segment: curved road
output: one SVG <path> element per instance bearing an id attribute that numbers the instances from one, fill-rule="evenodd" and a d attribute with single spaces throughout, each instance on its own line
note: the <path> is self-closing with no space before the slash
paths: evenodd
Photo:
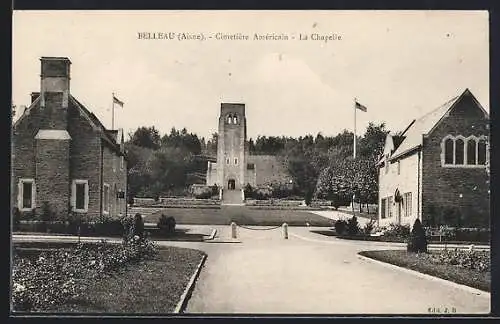
<path id="1" fill-rule="evenodd" d="M 474 291 L 384 266 L 358 257 L 357 251 L 395 248 L 386 243 L 343 241 L 311 233 L 309 228 L 290 227 L 290 236 L 287 241 L 282 238 L 281 229 L 266 231 L 255 231 L 238 228 L 240 243 L 200 243 L 188 245 L 208 252 L 208 258 L 198 279 L 185 313 L 216 313 L 347 314 L 414 314 L 437 315 L 437 308 L 443 315 L 445 310 L 459 314 L 487 314 L 490 310 L 490 294 Z M 230 227 L 219 227 L 217 240 L 230 237 Z"/>

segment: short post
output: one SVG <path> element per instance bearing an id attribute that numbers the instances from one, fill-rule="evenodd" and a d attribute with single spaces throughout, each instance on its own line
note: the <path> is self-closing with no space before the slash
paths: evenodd
<path id="1" fill-rule="evenodd" d="M 283 223 L 282 228 L 283 237 L 284 239 L 288 239 L 288 225 L 287 223 Z"/>
<path id="2" fill-rule="evenodd" d="M 235 222 L 232 222 L 231 225 L 231 237 L 234 239 L 238 238 L 237 237 L 237 226 Z"/>

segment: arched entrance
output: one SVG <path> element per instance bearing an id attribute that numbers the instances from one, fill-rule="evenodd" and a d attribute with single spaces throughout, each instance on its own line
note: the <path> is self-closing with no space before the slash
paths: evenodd
<path id="1" fill-rule="evenodd" d="M 228 182 L 228 189 L 230 190 L 234 190 L 235 188 L 235 180 L 233 179 L 229 179 Z"/>

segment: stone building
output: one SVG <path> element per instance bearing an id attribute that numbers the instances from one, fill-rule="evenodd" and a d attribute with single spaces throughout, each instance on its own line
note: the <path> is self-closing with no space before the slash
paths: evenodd
<path id="1" fill-rule="evenodd" d="M 250 155 L 247 137 L 247 128 L 245 112 L 245 105 L 241 103 L 222 103 L 220 112 L 218 129 L 217 162 L 208 161 L 207 178 L 207 185 L 212 185 L 216 184 L 227 190 L 242 190 L 248 183 L 253 187 L 261 187 L 276 182 L 287 183 L 291 180 L 284 166 L 275 156 L 267 155 Z"/>
<path id="2" fill-rule="evenodd" d="M 461 227 L 489 227 L 490 210 L 489 175 L 486 169 L 489 158 L 489 116 L 471 92 L 467 89 L 461 94 L 420 118 L 413 120 L 407 128 L 398 136 L 389 134 L 386 140 L 383 158 L 379 162 L 379 225 L 384 226 L 392 223 L 412 225 L 416 218 L 420 219 L 424 225 L 432 226 L 445 225 Z"/>
<path id="3" fill-rule="evenodd" d="M 102 216 L 114 217 L 126 213 L 127 163 L 124 145 L 123 130 L 107 130 L 98 118 L 72 95 L 70 89 L 70 59 L 63 57 L 41 57 L 41 81 L 40 92 L 31 93 L 31 104 L 13 125 L 12 136 L 11 203 L 23 213 L 29 212 L 39 214 L 43 205 L 48 203 L 51 211 L 58 217 L 64 217 L 71 211 L 95 220 Z"/>

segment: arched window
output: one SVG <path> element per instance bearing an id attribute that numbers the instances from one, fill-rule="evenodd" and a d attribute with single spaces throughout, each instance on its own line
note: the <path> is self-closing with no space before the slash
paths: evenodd
<path id="1" fill-rule="evenodd" d="M 227 123 L 230 124 L 232 123 L 232 116 L 230 115 L 228 115 L 227 119 Z"/>
<path id="2" fill-rule="evenodd" d="M 481 165 L 485 165 L 486 163 L 486 142 L 484 139 L 480 139 L 478 143 L 478 164 Z"/>
<path id="3" fill-rule="evenodd" d="M 444 148 L 445 152 L 445 164 L 453 164 L 453 145 L 454 147 L 453 139 L 449 138 L 445 140 L 445 144 Z"/>
<path id="4" fill-rule="evenodd" d="M 467 142 L 467 164 L 470 165 L 475 165 L 476 163 L 476 140 L 474 139 L 469 139 Z"/>
<path id="5" fill-rule="evenodd" d="M 235 114 L 233 117 L 233 124 L 237 124 L 238 122 L 237 116 Z"/>
<path id="6" fill-rule="evenodd" d="M 460 165 L 464 164 L 464 140 L 460 139 L 457 139 L 455 142 L 455 164 Z"/>

